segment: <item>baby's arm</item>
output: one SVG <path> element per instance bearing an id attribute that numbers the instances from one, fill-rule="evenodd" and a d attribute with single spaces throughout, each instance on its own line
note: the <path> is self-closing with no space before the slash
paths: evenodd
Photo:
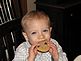
<path id="1" fill-rule="evenodd" d="M 32 45 L 31 46 L 29 49 L 29 52 L 28 61 L 35 61 L 35 58 L 38 52 L 36 48 L 36 44 Z"/>
<path id="2" fill-rule="evenodd" d="M 37 49 L 35 48 L 36 44 L 32 45 L 30 48 L 26 47 L 28 46 L 24 44 L 26 43 L 21 43 L 23 44 L 20 44 L 16 50 L 14 59 L 11 61 L 35 61 L 35 57 L 37 54 Z"/>
<path id="3" fill-rule="evenodd" d="M 50 47 L 49 51 L 52 56 L 54 61 L 58 61 L 59 58 L 57 46 L 52 42 L 50 42 Z"/>
<path id="4" fill-rule="evenodd" d="M 55 43 L 56 47 L 57 46 L 59 57 L 58 61 L 68 61 L 67 57 L 65 52 L 63 52 L 62 48 L 55 39 L 55 42 L 52 43 Z"/>
<path id="5" fill-rule="evenodd" d="M 11 61 L 28 61 L 27 58 L 29 54 L 28 53 L 28 49 L 27 49 L 22 45 L 24 44 L 20 44 L 17 48 L 15 52 L 15 55 L 13 60 Z"/>
<path id="6" fill-rule="evenodd" d="M 59 53 L 58 51 L 59 55 L 59 61 L 68 61 L 65 51 L 64 53 L 62 49 L 59 49 Z"/>

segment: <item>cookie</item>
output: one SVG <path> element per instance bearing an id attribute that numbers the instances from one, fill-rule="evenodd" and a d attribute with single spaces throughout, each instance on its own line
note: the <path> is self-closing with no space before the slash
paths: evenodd
<path id="1" fill-rule="evenodd" d="M 48 41 L 41 41 L 43 42 L 39 42 L 36 47 L 39 52 L 47 52 L 49 50 L 49 46 Z"/>

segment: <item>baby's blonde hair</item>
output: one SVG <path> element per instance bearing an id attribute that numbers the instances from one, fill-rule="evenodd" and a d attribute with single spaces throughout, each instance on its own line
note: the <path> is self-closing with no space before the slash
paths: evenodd
<path id="1" fill-rule="evenodd" d="M 42 11 L 32 11 L 28 13 L 26 13 L 26 15 L 22 18 L 21 23 L 21 25 L 24 31 L 25 27 L 25 25 L 27 22 L 28 21 L 36 20 L 43 19 L 47 20 L 50 27 L 50 21 L 49 16 Z"/>

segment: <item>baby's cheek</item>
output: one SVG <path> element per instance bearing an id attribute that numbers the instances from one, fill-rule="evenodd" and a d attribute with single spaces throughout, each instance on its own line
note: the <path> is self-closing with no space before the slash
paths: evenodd
<path id="1" fill-rule="evenodd" d="M 46 39 L 50 39 L 51 36 L 50 35 L 46 35 Z"/>
<path id="2" fill-rule="evenodd" d="M 35 42 L 35 40 L 31 38 L 28 40 L 30 44 L 34 44 Z"/>

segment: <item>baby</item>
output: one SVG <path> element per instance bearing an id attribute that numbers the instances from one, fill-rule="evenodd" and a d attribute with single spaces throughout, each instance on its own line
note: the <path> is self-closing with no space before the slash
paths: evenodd
<path id="1" fill-rule="evenodd" d="M 66 55 L 66 53 L 64 53 L 61 47 L 56 40 L 51 38 L 51 33 L 52 27 L 49 25 L 51 25 L 50 20 L 48 16 L 48 14 L 47 16 L 44 12 L 40 11 L 32 11 L 28 13 L 22 18 L 21 24 L 23 29 L 22 35 L 23 33 L 23 35 L 26 40 L 26 42 L 21 43 L 17 48 L 15 53 L 15 57 L 14 57 L 13 61 L 68 61 Z"/>

